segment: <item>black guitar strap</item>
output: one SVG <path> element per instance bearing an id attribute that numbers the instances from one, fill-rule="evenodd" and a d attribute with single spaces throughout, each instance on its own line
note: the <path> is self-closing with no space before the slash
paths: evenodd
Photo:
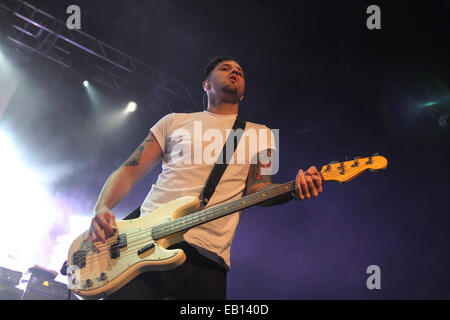
<path id="1" fill-rule="evenodd" d="M 219 156 L 209 176 L 202 192 L 200 196 L 201 206 L 206 206 L 208 202 L 211 198 L 217 186 L 225 171 L 227 166 L 235 151 L 242 135 L 245 129 L 246 123 L 237 117 L 233 126 L 233 130 L 229 135 L 220 155 Z M 232 143 L 233 151 L 227 154 L 227 150 Z"/>

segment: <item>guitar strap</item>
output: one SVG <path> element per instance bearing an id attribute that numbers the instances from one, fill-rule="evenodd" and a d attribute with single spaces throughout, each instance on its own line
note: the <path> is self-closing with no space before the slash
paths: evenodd
<path id="1" fill-rule="evenodd" d="M 228 163 L 235 151 L 242 135 L 245 129 L 246 122 L 237 117 L 232 128 L 233 130 L 229 135 L 220 155 L 219 156 L 209 176 L 201 194 L 200 195 L 201 206 L 204 207 L 208 202 L 211 198 L 216 188 L 226 169 Z M 134 210 L 134 211 L 124 218 L 124 220 L 134 219 L 140 217 L 140 206 Z M 233 144 L 233 151 L 227 154 L 227 146 Z"/>
<path id="2" fill-rule="evenodd" d="M 200 196 L 201 205 L 202 207 L 206 206 L 208 202 L 211 198 L 217 186 L 225 171 L 227 166 L 235 151 L 243 133 L 245 129 L 246 123 L 237 117 L 233 126 L 233 131 L 231 131 L 223 148 L 221 153 L 216 161 L 216 163 L 211 172 L 209 176 L 202 192 Z M 233 147 L 233 151 L 227 154 L 227 150 L 232 143 Z"/>

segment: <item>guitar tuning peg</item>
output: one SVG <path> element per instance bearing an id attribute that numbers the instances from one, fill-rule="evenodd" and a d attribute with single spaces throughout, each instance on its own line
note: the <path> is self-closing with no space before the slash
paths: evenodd
<path id="1" fill-rule="evenodd" d="M 332 161 L 328 163 L 326 168 L 325 171 L 326 172 L 330 171 L 331 169 L 331 164 L 335 164 L 340 162 L 337 161 Z"/>

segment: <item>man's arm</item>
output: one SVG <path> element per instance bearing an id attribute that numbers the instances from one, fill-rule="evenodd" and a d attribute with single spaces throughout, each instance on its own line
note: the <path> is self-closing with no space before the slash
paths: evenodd
<path id="1" fill-rule="evenodd" d="M 116 228 L 115 217 L 111 211 L 130 191 L 135 184 L 161 160 L 163 153 L 159 144 L 151 132 L 146 138 L 126 161 L 116 170 L 109 176 L 102 189 L 94 209 L 94 216 L 92 220 L 90 232 L 85 239 L 89 238 L 90 234 L 94 235 L 93 241 L 100 240 L 104 242 L 106 237 L 100 230 L 104 230 L 107 236 L 113 234 Z"/>
<path id="2" fill-rule="evenodd" d="M 272 182 L 272 175 L 262 175 L 263 168 L 268 166 L 261 163 L 260 159 L 260 155 L 258 153 L 257 157 L 256 164 L 251 164 L 250 167 L 247 179 L 247 193 L 248 195 L 267 189 L 277 186 L 278 184 Z M 293 198 L 291 194 L 287 194 L 276 198 L 265 201 L 259 204 L 259 206 L 272 206 L 281 204 L 285 203 L 289 201 Z M 263 151 L 269 153 L 273 150 Z"/>
<path id="3" fill-rule="evenodd" d="M 306 198 L 317 197 L 320 192 L 322 192 L 322 182 L 316 167 L 312 166 L 305 172 L 300 169 L 296 177 L 296 188 L 293 194 L 289 193 L 276 198 L 265 201 L 259 204 L 261 206 L 271 206 L 283 204 L 293 199 L 299 200 L 303 200 Z M 256 164 L 251 164 L 247 180 L 247 195 L 274 187 L 278 185 L 272 182 L 272 175 L 262 175 L 262 169 L 267 166 L 260 162 L 260 158 L 258 153 Z M 270 150 L 263 152 L 271 152 Z"/>

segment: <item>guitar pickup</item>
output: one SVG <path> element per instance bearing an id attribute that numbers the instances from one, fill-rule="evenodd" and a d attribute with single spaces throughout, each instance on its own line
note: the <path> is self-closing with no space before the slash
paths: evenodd
<path id="1" fill-rule="evenodd" d="M 120 234 L 118 237 L 117 242 L 116 242 L 110 246 L 110 255 L 111 259 L 117 259 L 119 256 L 120 258 L 120 249 L 127 247 L 127 235 L 125 234 Z"/>
<path id="2" fill-rule="evenodd" d="M 154 247 L 156 246 L 152 243 L 138 250 L 137 254 L 140 255 L 153 248 Z"/>
<path id="3" fill-rule="evenodd" d="M 120 234 L 118 237 L 118 243 L 119 249 L 121 249 L 127 247 L 127 234 Z"/>
<path id="4" fill-rule="evenodd" d="M 118 242 L 111 245 L 109 251 L 110 249 L 110 258 L 113 259 L 118 259 L 116 258 L 120 257 L 120 250 Z"/>
<path id="5" fill-rule="evenodd" d="M 86 250 L 79 250 L 75 252 L 74 251 L 72 258 L 72 264 L 77 266 L 80 269 L 86 266 Z"/>

